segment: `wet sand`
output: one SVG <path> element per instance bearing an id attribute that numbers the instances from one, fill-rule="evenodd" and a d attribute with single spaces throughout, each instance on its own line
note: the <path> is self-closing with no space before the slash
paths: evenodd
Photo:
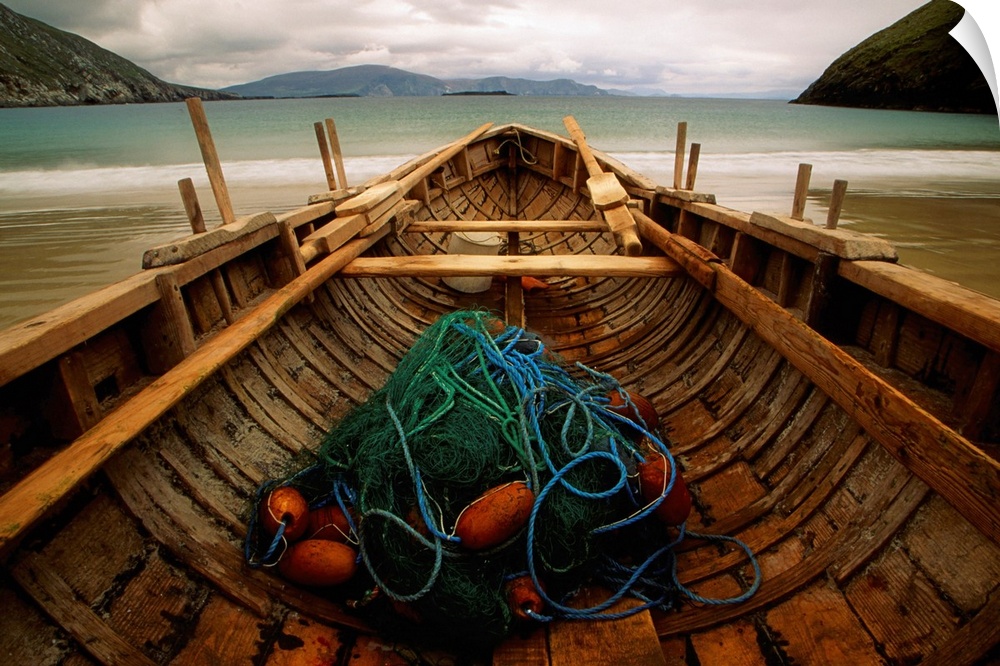
<path id="1" fill-rule="evenodd" d="M 143 251 L 189 234 L 188 224 L 176 191 L 167 190 L 123 193 L 110 201 L 106 195 L 91 198 L 76 196 L 42 201 L 0 201 L 0 329 L 36 315 L 140 271 Z M 961 188 L 960 196 L 925 196 L 911 190 L 903 194 L 887 194 L 888 189 L 875 192 L 849 192 L 841 218 L 843 227 L 884 237 L 896 245 L 901 262 L 1000 299 L 1000 194 L 993 183 Z M 306 183 L 298 188 L 230 188 L 237 216 L 264 210 L 283 211 L 305 203 L 308 195 L 322 189 Z M 747 211 L 758 210 L 787 214 L 785 194 L 756 199 L 737 188 L 718 197 L 720 204 Z M 806 217 L 825 222 L 829 191 L 811 191 Z M 219 223 L 210 189 L 198 191 L 209 229 Z"/>

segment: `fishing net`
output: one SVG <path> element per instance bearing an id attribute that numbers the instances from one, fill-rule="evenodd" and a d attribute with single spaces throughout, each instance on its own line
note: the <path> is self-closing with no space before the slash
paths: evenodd
<path id="1" fill-rule="evenodd" d="M 550 352 L 539 337 L 478 310 L 445 314 L 419 337 L 384 385 L 328 432 L 313 459 L 289 476 L 263 484 L 256 495 L 260 505 L 274 488 L 291 485 L 306 499 L 311 510 L 336 506 L 350 523 L 343 533 L 360 565 L 352 580 L 323 591 L 365 614 L 380 631 L 465 648 L 486 648 L 510 633 L 518 622 L 571 618 L 615 618 L 651 607 L 670 609 L 681 595 L 701 600 L 677 581 L 673 549 L 685 536 L 684 524 L 668 527 L 653 515 L 682 483 L 668 449 L 615 379 L 579 364 L 566 364 Z M 261 527 L 259 506 L 253 507 L 245 552 L 252 566 L 278 566 L 289 546 L 283 535 L 286 519 L 273 535 Z M 654 500 L 644 499 L 637 484 L 638 468 L 652 457 L 663 458 L 667 471 Z M 574 607 L 573 593 L 592 581 L 613 592 L 606 602 L 590 608 Z M 759 571 L 752 559 L 755 581 L 735 602 L 751 595 L 759 583 Z M 639 600 L 628 608 L 612 607 L 625 595 Z"/>

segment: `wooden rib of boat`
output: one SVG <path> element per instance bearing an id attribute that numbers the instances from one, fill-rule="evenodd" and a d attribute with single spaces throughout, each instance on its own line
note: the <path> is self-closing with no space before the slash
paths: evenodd
<path id="1" fill-rule="evenodd" d="M 3 443 L 0 533 L 5 571 L 0 592 L 0 654 L 7 663 L 350 664 L 414 663 L 416 653 L 383 637 L 339 602 L 245 565 L 245 510 L 259 484 L 281 473 L 298 452 L 315 446 L 327 428 L 381 386 L 419 334 L 446 312 L 474 307 L 495 310 L 510 324 L 538 332 L 560 356 L 610 374 L 654 403 L 694 498 L 691 529 L 739 538 L 754 552 L 763 574 L 759 590 L 743 603 L 720 606 L 688 602 L 675 612 L 648 611 L 614 622 L 561 621 L 518 633 L 492 650 L 494 664 L 643 663 L 984 663 L 1000 655 L 1000 468 L 996 460 L 1000 429 L 1000 302 L 899 264 L 888 242 L 801 220 L 800 196 L 790 216 L 739 213 L 693 190 L 694 161 L 682 188 L 683 142 L 673 187 L 659 185 L 589 146 L 573 122 L 569 138 L 519 125 L 487 126 L 361 186 L 346 188 L 342 166 L 336 176 L 319 126 L 330 189 L 291 211 L 234 218 L 209 134 L 199 133 L 225 225 L 147 252 L 144 272 L 0 333 L 0 434 Z M 745 588 L 745 558 L 696 541 L 678 554 L 680 579 L 699 594 L 725 598 Z M 508 255 L 475 258 L 447 253 L 449 235 L 462 230 L 504 233 Z M 503 276 L 480 293 L 459 292 L 443 281 L 449 276 Z M 548 289 L 524 290 L 520 275 L 544 280 Z M 198 229 L 198 202 L 185 199 Z"/>

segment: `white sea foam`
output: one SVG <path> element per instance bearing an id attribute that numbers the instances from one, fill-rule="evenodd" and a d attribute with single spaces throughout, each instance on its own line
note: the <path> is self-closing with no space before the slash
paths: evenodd
<path id="1" fill-rule="evenodd" d="M 174 189 L 178 180 L 190 177 L 197 187 L 208 186 L 208 179 L 203 166 L 199 164 L 174 164 L 154 166 L 76 167 L 5 171 L 0 171 L 0 197 L 59 195 Z M 318 188 L 326 184 L 323 168 L 319 159 L 291 158 L 293 159 L 236 161 L 223 165 L 225 179 L 229 185 L 246 187 L 261 186 L 304 185 L 315 183 Z M 407 160 L 411 156 L 373 156 L 346 159 L 345 166 L 351 184 L 362 182 Z"/>
<path id="2" fill-rule="evenodd" d="M 714 188 L 742 190 L 751 182 L 763 192 L 795 179 L 798 163 L 810 163 L 813 167 L 813 185 L 820 188 L 827 187 L 837 178 L 848 179 L 854 189 L 880 188 L 887 182 L 909 181 L 912 195 L 926 194 L 928 185 L 937 184 L 932 190 L 948 196 L 961 195 L 953 186 L 963 181 L 996 184 L 996 194 L 1000 197 L 1000 161 L 996 152 L 968 150 L 857 150 L 853 151 L 701 154 L 698 172 L 701 183 L 710 183 Z M 30 197 L 175 190 L 177 180 L 190 177 L 197 187 L 208 187 L 208 180 L 202 165 L 193 163 L 154 166 L 80 167 L 0 171 L 0 197 Z M 277 187 L 293 185 L 314 185 L 320 190 L 326 183 L 319 159 L 291 158 L 235 161 L 223 165 L 226 182 L 233 187 Z M 612 156 L 663 184 L 671 183 L 674 160 L 673 152 L 622 152 Z M 389 170 L 410 159 L 413 155 L 379 155 L 346 158 L 345 163 L 350 184 L 357 184 Z"/>

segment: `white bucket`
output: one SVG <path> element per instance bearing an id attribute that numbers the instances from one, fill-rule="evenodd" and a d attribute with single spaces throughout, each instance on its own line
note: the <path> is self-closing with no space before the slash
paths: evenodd
<path id="1" fill-rule="evenodd" d="M 495 232 L 454 232 L 449 239 L 448 254 L 485 255 L 496 255 L 501 244 L 501 236 Z M 492 276 L 466 276 L 462 277 L 446 277 L 442 280 L 451 288 L 466 293 L 477 293 L 486 291 L 490 288 L 492 281 Z"/>

